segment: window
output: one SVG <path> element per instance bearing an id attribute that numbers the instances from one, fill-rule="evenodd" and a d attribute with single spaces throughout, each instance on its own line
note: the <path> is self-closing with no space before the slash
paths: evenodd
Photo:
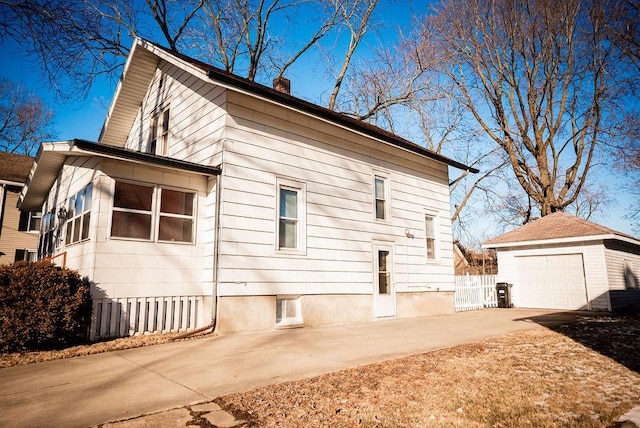
<path id="1" fill-rule="evenodd" d="M 305 187 L 303 184 L 294 182 L 287 180 L 278 180 L 278 207 L 277 248 L 280 250 L 290 250 L 303 251 L 306 249 L 305 228 Z"/>
<path id="2" fill-rule="evenodd" d="M 151 240 L 152 212 L 152 207 L 154 188 L 149 186 L 145 186 L 122 182 L 116 182 L 115 187 L 112 217 L 111 234 L 112 237 L 116 237 Z"/>
<path id="3" fill-rule="evenodd" d="M 42 217 L 41 224 L 41 231 L 39 239 L 38 252 L 39 258 L 43 258 L 51 256 L 56 248 L 57 248 L 59 239 L 54 233 L 55 227 L 55 218 L 56 220 L 55 210 L 48 211 L 45 208 L 45 213 Z"/>
<path id="4" fill-rule="evenodd" d="M 278 297 L 276 303 L 276 327 L 296 326 L 300 326 L 303 324 L 300 297 L 293 298 L 289 297 L 283 298 Z"/>
<path id="5" fill-rule="evenodd" d="M 375 211 L 375 218 L 378 220 L 388 220 L 389 215 L 388 210 L 389 210 L 388 203 L 388 178 L 380 175 L 375 175 L 374 180 Z"/>
<path id="6" fill-rule="evenodd" d="M 15 256 L 14 261 L 26 261 L 33 262 L 37 260 L 37 252 L 36 250 L 24 249 L 16 249 L 15 252 Z"/>
<path id="7" fill-rule="evenodd" d="M 170 110 L 167 108 L 162 115 L 162 128 L 161 139 L 162 143 L 161 148 L 162 152 L 159 154 L 167 156 L 168 152 L 169 146 L 169 124 Z"/>
<path id="8" fill-rule="evenodd" d="M 297 248 L 298 210 L 298 191 L 294 189 L 282 188 L 280 190 L 280 208 L 279 248 Z"/>
<path id="9" fill-rule="evenodd" d="M 149 142 L 147 152 L 151 154 L 156 154 L 157 139 L 158 123 L 158 115 L 154 114 L 151 121 L 150 129 Z"/>
<path id="10" fill-rule="evenodd" d="M 160 189 L 161 201 L 160 206 L 159 221 L 158 240 L 162 241 L 193 242 L 194 206 L 194 194 L 174 190 L 164 189 Z"/>
<path id="11" fill-rule="evenodd" d="M 430 215 L 425 215 L 425 224 L 426 254 L 427 260 L 436 260 L 436 238 L 435 217 Z"/>
<path id="12" fill-rule="evenodd" d="M 69 199 L 67 214 L 65 244 L 68 245 L 89 239 L 90 214 L 92 199 L 92 185 L 90 184 Z"/>
<path id="13" fill-rule="evenodd" d="M 111 230 L 111 237 L 170 242 L 183 242 L 190 243 L 194 242 L 195 206 L 195 193 L 145 185 L 122 182 L 116 182 L 114 195 Z"/>
<path id="14" fill-rule="evenodd" d="M 41 224 L 41 219 L 42 215 L 41 212 L 29 211 L 21 211 L 20 213 L 19 226 L 17 230 L 27 232 L 39 232 Z"/>
<path id="15" fill-rule="evenodd" d="M 167 155 L 169 146 L 169 129 L 170 111 L 168 107 L 160 112 L 154 113 L 151 119 L 148 148 L 147 152 L 151 154 Z M 158 131 L 160 131 L 160 144 L 158 148 Z"/>

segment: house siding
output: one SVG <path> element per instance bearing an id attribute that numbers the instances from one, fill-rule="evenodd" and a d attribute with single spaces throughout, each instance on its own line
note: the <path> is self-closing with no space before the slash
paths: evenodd
<path id="1" fill-rule="evenodd" d="M 622 311 L 633 307 L 640 308 L 640 249 L 639 247 L 617 241 L 605 241 L 605 255 L 607 263 L 607 277 L 609 285 L 611 297 L 611 306 L 613 311 Z M 624 276 L 632 276 L 634 279 L 627 278 Z M 631 272 L 624 271 L 630 268 Z"/>
<path id="2" fill-rule="evenodd" d="M 161 61 L 139 110 L 130 133 L 125 143 L 125 148 L 145 152 L 149 142 L 153 114 L 160 109 L 170 108 L 169 129 L 169 140 L 168 157 L 215 167 L 221 163 L 220 155 L 221 143 L 225 133 L 226 114 L 226 91 L 222 88 L 205 81 L 165 61 Z M 159 86 L 162 79 L 162 87 Z"/>
<path id="3" fill-rule="evenodd" d="M 227 299 L 237 305 L 239 296 L 270 296 L 274 306 L 277 295 L 303 295 L 302 308 L 305 321 L 314 325 L 338 323 L 370 320 L 372 316 L 373 261 L 372 240 L 390 242 L 394 247 L 398 316 L 416 316 L 415 306 L 400 304 L 402 293 L 453 291 L 453 260 L 446 165 L 422 158 L 298 113 L 230 91 L 227 95 L 228 127 L 223 145 L 224 161 L 221 183 L 219 278 L 218 293 L 223 308 Z M 305 184 L 306 192 L 306 250 L 303 254 L 280 253 L 276 247 L 277 197 L 277 179 L 288 179 Z M 389 177 L 391 203 L 390 220 L 381 222 L 375 220 L 373 182 L 376 171 Z M 439 261 L 427 264 L 424 217 L 426 212 L 436 215 L 439 241 Z M 317 309 L 329 294 L 334 305 L 346 308 L 340 314 L 329 310 L 323 317 Z M 450 305 L 438 305 L 437 312 L 453 311 L 453 298 L 448 293 L 442 299 L 450 301 Z M 355 295 L 360 295 L 357 314 L 348 312 Z M 275 312 L 272 319 L 265 320 L 260 329 L 274 328 Z M 412 240 L 404 236 L 406 228 L 415 236 Z M 249 308 L 255 299 L 245 299 Z M 228 326 L 229 331 L 236 331 L 236 326 Z M 229 321 L 220 316 L 223 324 Z"/>
<path id="4" fill-rule="evenodd" d="M 37 250 L 38 234 L 33 232 L 27 232 L 19 231 L 20 211 L 16 208 L 19 195 L 19 191 L 14 191 L 7 186 L 2 186 L 0 189 L 0 203 L 5 204 L 0 207 L 3 211 L 2 216 L 2 230 L 0 236 L 0 252 L 4 253 L 0 258 L 0 265 L 14 262 L 15 258 L 15 253 L 17 249 L 26 249 L 34 251 Z"/>

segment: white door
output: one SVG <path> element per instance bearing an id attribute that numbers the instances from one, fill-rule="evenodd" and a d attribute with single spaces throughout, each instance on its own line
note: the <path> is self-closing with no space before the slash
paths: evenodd
<path id="1" fill-rule="evenodd" d="M 374 244 L 374 288 L 373 292 L 374 298 L 374 311 L 375 317 L 391 317 L 395 316 L 395 288 L 393 270 L 393 245 Z"/>
<path id="2" fill-rule="evenodd" d="M 518 281 L 512 290 L 515 303 L 518 307 L 575 310 L 588 308 L 586 285 L 584 273 L 582 254 L 565 254 L 561 255 L 529 256 L 516 257 L 518 277 Z"/>

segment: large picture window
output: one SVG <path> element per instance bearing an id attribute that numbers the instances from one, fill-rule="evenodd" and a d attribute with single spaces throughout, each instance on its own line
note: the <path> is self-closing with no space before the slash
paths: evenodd
<path id="1" fill-rule="evenodd" d="M 190 243 L 194 242 L 195 208 L 195 193 L 145 185 L 123 182 L 116 182 L 114 196 L 111 231 L 111 237 L 161 241 L 166 242 L 179 242 Z"/>

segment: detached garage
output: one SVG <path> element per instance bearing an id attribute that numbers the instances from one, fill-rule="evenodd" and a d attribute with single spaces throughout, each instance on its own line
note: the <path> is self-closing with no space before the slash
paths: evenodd
<path id="1" fill-rule="evenodd" d="M 512 302 L 516 307 L 573 310 L 592 310 L 617 311 L 640 307 L 640 240 L 636 238 L 562 212 L 556 212 L 483 243 L 483 248 L 496 248 L 498 263 L 498 282 L 512 283 L 511 294 Z"/>

